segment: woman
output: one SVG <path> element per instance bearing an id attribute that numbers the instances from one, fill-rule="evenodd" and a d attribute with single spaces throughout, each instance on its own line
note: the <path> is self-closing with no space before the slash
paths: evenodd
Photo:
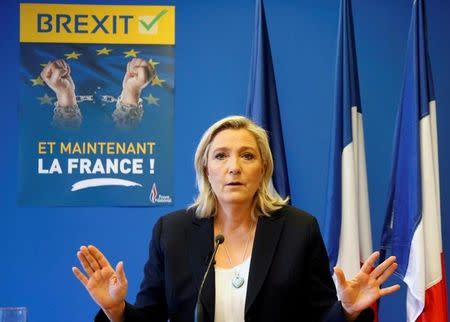
<path id="1" fill-rule="evenodd" d="M 207 276 L 200 300 L 206 321 L 298 321 L 371 321 L 373 313 L 368 307 L 376 300 L 399 289 L 398 285 L 381 289 L 380 285 L 396 270 L 395 258 L 391 257 L 374 269 L 372 267 L 379 255 L 375 253 L 369 257 L 357 275 L 351 280 L 346 280 L 341 269 L 335 268 L 341 302 L 337 300 L 334 284 L 329 272 L 328 259 L 317 222 L 311 215 L 288 205 L 271 186 L 273 160 L 265 131 L 245 117 L 231 116 L 216 122 L 205 132 L 196 151 L 195 164 L 199 193 L 195 202 L 188 209 L 175 212 L 160 218 L 153 229 L 148 261 L 145 266 L 144 276 L 135 306 L 125 302 L 127 284 L 122 261 L 113 269 L 100 251 L 93 246 L 82 246 L 77 254 L 87 276 L 77 268 L 73 268 L 74 273 L 102 309 L 96 317 L 96 321 L 187 321 L 192 321 L 198 290 L 214 247 L 214 236 L 221 234 L 226 238 L 216 253 L 214 269 Z"/>

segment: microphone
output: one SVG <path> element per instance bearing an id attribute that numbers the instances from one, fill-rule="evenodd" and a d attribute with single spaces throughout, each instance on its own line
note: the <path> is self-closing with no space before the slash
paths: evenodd
<path id="1" fill-rule="evenodd" d="M 221 233 L 215 237 L 214 241 L 215 245 L 213 253 L 209 261 L 207 268 L 200 286 L 198 294 L 197 299 L 194 316 L 194 321 L 197 322 L 203 322 L 203 307 L 200 301 L 202 290 L 208 274 L 210 270 L 211 266 L 214 261 L 216 253 L 220 244 L 224 243 L 224 237 Z"/>

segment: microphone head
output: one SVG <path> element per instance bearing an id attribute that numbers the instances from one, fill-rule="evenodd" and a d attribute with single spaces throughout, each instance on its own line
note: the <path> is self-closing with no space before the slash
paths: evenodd
<path id="1" fill-rule="evenodd" d="M 215 236 L 215 243 L 220 245 L 221 244 L 224 242 L 224 236 L 221 234 L 219 234 Z"/>

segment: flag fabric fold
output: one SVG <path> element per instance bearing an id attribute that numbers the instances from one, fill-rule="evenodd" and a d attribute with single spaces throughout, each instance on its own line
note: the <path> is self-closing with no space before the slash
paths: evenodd
<path id="1" fill-rule="evenodd" d="M 338 32 L 335 91 L 335 105 L 333 116 L 329 160 L 328 184 L 326 199 L 324 238 L 330 261 L 330 269 L 337 265 L 342 268 L 347 278 L 351 278 L 359 272 L 361 265 L 372 253 L 372 247 L 369 202 L 368 194 L 363 123 L 359 89 L 359 84 L 353 26 L 351 0 L 342 0 L 340 4 L 340 14 Z"/>
<path id="2" fill-rule="evenodd" d="M 441 230 L 440 198 L 436 106 L 427 41 L 425 5 L 424 0 L 415 0 L 413 6 L 406 56 L 403 86 L 400 105 L 397 116 L 394 145 L 392 169 L 385 220 L 381 240 L 382 257 L 396 255 L 399 266 L 396 272 L 407 284 L 407 321 L 429 322 L 434 321 L 448 321 L 447 296 Z"/>
<path id="3" fill-rule="evenodd" d="M 267 131 L 274 162 L 274 170 L 272 178 L 273 185 L 277 192 L 284 198 L 290 196 L 290 190 L 281 121 L 271 50 L 264 8 L 263 0 L 256 0 L 255 21 L 255 29 L 251 60 L 251 66 L 246 111 L 246 115 Z"/>

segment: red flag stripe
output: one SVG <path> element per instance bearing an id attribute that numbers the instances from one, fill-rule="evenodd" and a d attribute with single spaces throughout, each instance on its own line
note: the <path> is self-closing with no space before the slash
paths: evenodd
<path id="1" fill-rule="evenodd" d="M 444 258 L 443 253 L 441 254 L 442 277 L 441 281 L 429 288 L 425 292 L 425 305 L 424 309 L 416 321 L 419 322 L 443 322 L 448 321 L 448 314 L 446 284 Z"/>

